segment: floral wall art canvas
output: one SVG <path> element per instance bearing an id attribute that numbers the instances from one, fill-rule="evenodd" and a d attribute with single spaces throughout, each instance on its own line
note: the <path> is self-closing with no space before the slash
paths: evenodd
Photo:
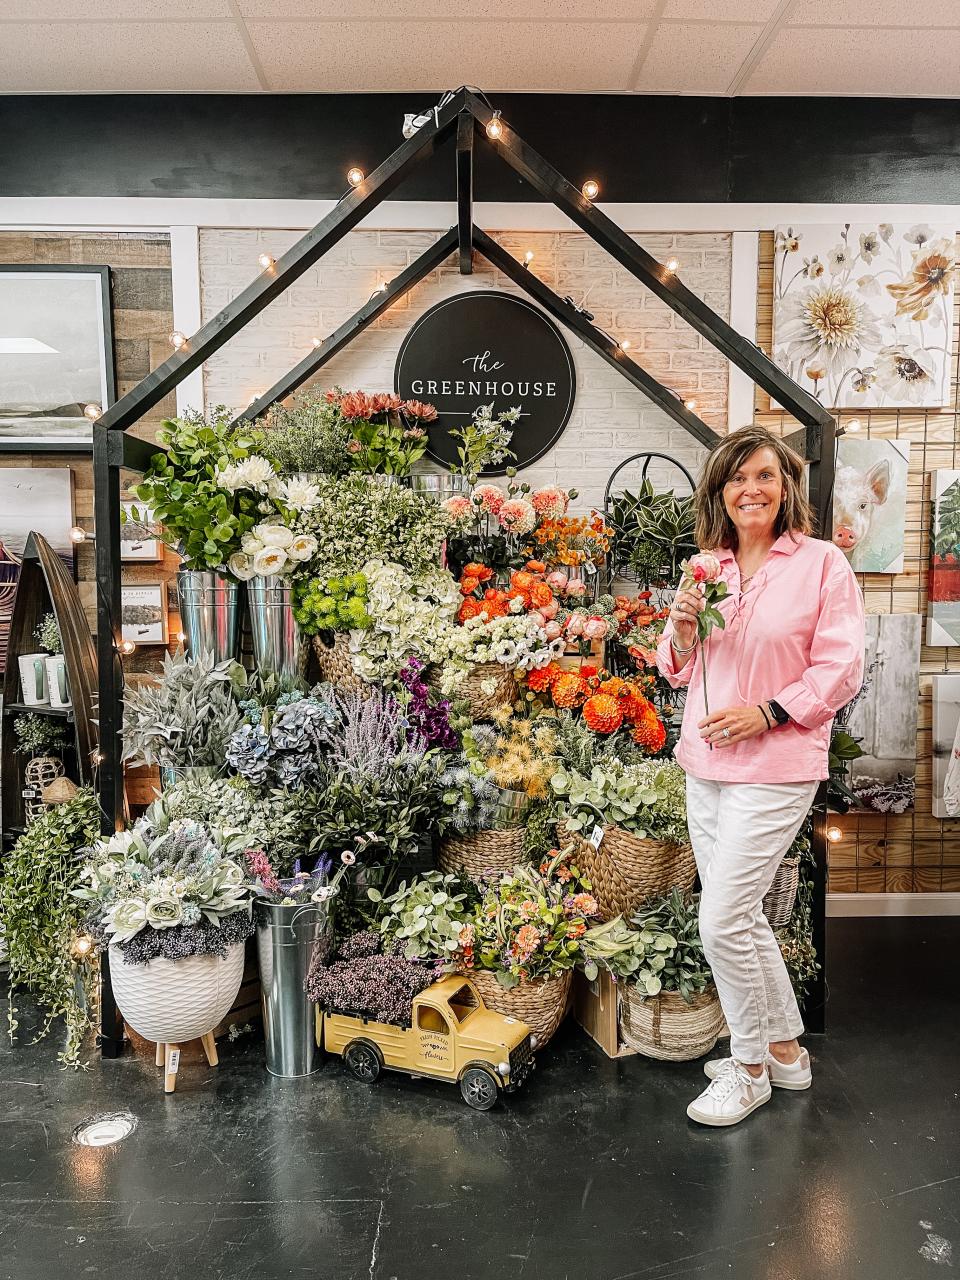
<path id="1" fill-rule="evenodd" d="M 933 722 L 933 796 L 932 809 L 934 816 L 960 818 L 960 674 L 934 675 L 932 682 Z"/>
<path id="2" fill-rule="evenodd" d="M 927 644 L 934 646 L 960 646 L 960 470 L 936 469 L 931 474 L 931 555 L 928 590 Z"/>
<path id="3" fill-rule="evenodd" d="M 950 390 L 955 247 L 955 228 L 946 224 L 842 224 L 780 226 L 775 231 L 774 284 L 774 360 L 792 377 L 830 408 L 941 407 L 949 403 Z"/>
<path id="4" fill-rule="evenodd" d="M 856 572 L 901 573 L 904 563 L 907 488 L 910 453 L 910 441 L 846 435 L 837 442 L 836 467 L 834 487 L 832 541 L 841 549 Z"/>

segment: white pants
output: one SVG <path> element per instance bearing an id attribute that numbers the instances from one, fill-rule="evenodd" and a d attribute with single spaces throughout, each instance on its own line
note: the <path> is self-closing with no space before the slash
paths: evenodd
<path id="1" fill-rule="evenodd" d="M 818 786 L 815 781 L 779 784 L 744 784 L 703 780 L 687 774 L 686 785 L 688 827 L 702 886 L 699 916 L 700 934 L 730 1032 L 732 1057 L 750 1065 L 764 1062 L 769 1043 L 792 1040 L 803 1032 L 803 1023 L 782 956 L 761 904 L 780 863 L 808 814 Z"/>

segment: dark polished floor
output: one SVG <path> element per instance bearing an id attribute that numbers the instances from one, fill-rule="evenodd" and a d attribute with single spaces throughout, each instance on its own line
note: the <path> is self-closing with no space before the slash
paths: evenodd
<path id="1" fill-rule="evenodd" d="M 733 1277 L 737 1280 L 903 1280 L 953 1274 L 960 1263 L 960 1003 L 957 997 L 959 920 L 865 921 L 831 921 L 830 1034 L 811 1041 L 816 1081 L 809 1094 L 775 1093 L 772 1103 L 734 1130 L 704 1130 L 686 1121 L 684 1105 L 703 1082 L 700 1064 L 660 1065 L 637 1058 L 610 1062 L 571 1024 L 560 1033 L 530 1085 L 501 1109 L 483 1115 L 466 1109 L 454 1088 L 388 1076 L 370 1089 L 351 1080 L 333 1060 L 309 1080 L 284 1082 L 266 1076 L 257 1043 L 225 1045 L 219 1072 L 185 1061 L 176 1095 L 163 1096 L 152 1061 L 132 1056 L 78 1073 L 60 1073 L 47 1047 L 0 1047 L 0 1276 L 7 1280 L 170 1278 L 416 1280 L 425 1275 L 473 1280 L 664 1280 L 668 1277 Z M 71 1131 L 85 1116 L 121 1108 L 135 1112 L 140 1127 L 119 1146 L 90 1150 L 71 1144 Z"/>

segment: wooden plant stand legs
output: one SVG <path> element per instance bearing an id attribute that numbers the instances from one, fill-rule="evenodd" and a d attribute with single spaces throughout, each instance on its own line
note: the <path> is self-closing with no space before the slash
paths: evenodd
<path id="1" fill-rule="evenodd" d="M 164 1092 L 169 1093 L 175 1092 L 176 1080 L 179 1064 L 180 1047 L 176 1044 L 167 1044 L 157 1043 L 155 1061 L 157 1066 L 164 1066 Z M 219 1061 L 213 1031 L 203 1035 L 200 1039 L 208 1064 L 212 1067 L 217 1066 Z"/>

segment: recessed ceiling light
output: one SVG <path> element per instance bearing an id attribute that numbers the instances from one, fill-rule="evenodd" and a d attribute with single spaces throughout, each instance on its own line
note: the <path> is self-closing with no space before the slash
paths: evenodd
<path id="1" fill-rule="evenodd" d="M 138 1123 L 136 1117 L 127 1112 L 118 1112 L 92 1117 L 77 1126 L 73 1131 L 72 1138 L 76 1144 L 88 1147 L 101 1147 L 121 1142 L 134 1131 Z"/>

